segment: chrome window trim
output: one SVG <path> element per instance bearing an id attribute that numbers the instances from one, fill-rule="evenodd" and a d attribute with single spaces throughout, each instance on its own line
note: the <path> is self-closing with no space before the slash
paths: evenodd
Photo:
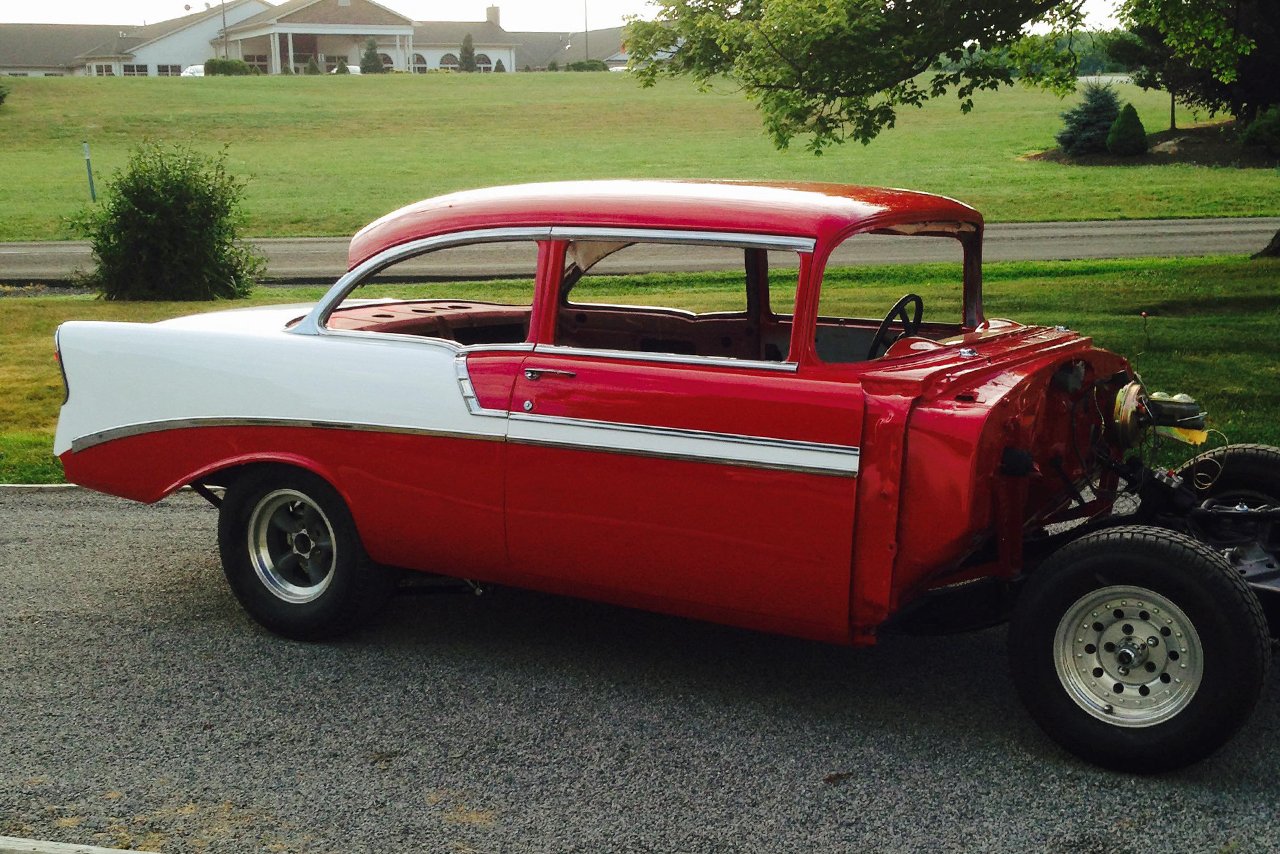
<path id="1" fill-rule="evenodd" d="M 811 238 L 731 232 L 709 232 L 665 229 L 555 226 L 479 229 L 434 236 L 411 241 L 383 250 L 341 276 L 306 316 L 289 331 L 294 334 L 319 335 L 331 332 L 325 325 L 329 316 L 337 307 L 365 278 L 394 263 L 420 254 L 462 244 L 522 240 L 565 239 L 608 239 L 642 242 L 718 245 L 812 253 L 816 242 Z"/>
<path id="2" fill-rule="evenodd" d="M 425 252 L 462 244 L 475 243 L 547 239 L 552 231 L 550 227 L 482 229 L 451 233 L 415 240 L 389 248 L 373 256 L 340 277 L 306 317 L 289 331 L 295 334 L 319 335 L 331 332 L 324 326 L 330 314 L 365 278 L 394 263 Z"/>
<path id="3" fill-rule="evenodd" d="M 737 232 L 720 232 L 668 229 L 658 229 L 607 227 L 553 226 L 550 230 L 552 239 L 610 240 L 633 242 L 653 242 L 714 245 L 811 253 L 816 243 L 813 238 Z"/>
<path id="4" fill-rule="evenodd" d="M 620 360 L 745 369 L 750 370 L 763 370 L 781 373 L 795 373 L 798 369 L 798 363 L 735 359 L 726 357 L 702 356 L 588 348 L 543 344 L 539 344 L 534 347 L 535 354 L 606 358 Z"/>
<path id="5" fill-rule="evenodd" d="M 454 431 L 408 426 L 352 422 L 340 422 L 321 420 L 260 417 L 195 417 L 144 422 L 116 427 L 72 439 L 71 452 L 76 453 L 110 441 L 171 430 L 224 427 L 278 427 L 346 430 L 359 432 L 388 433 L 445 438 L 459 438 L 486 441 L 505 441 L 502 434 L 488 434 L 465 431 Z"/>

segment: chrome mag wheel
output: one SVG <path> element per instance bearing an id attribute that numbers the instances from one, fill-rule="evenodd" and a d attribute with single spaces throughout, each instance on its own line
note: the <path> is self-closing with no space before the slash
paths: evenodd
<path id="1" fill-rule="evenodd" d="M 278 489 L 263 496 L 254 507 L 247 526 L 249 557 L 257 577 L 270 593 L 284 602 L 299 604 L 311 602 L 322 596 L 332 582 L 337 564 L 334 527 L 324 512 L 307 494 L 291 489 Z"/>
<path id="2" fill-rule="evenodd" d="M 1191 702 L 1203 681 L 1203 650 L 1198 633 L 1184 612 L 1168 598 L 1143 587 L 1120 585 L 1097 589 L 1078 599 L 1064 614 L 1055 633 L 1054 658 L 1057 674 L 1069 696 L 1081 709 L 1098 719 L 1120 727 L 1149 727 L 1173 718 Z"/>

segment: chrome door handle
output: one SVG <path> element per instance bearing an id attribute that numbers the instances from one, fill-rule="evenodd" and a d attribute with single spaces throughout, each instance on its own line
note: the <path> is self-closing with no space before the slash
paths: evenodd
<path id="1" fill-rule="evenodd" d="M 576 376 L 575 372 L 565 370 L 542 368 L 524 368 L 524 377 L 529 380 L 536 381 L 545 375 L 568 378 L 572 378 Z"/>

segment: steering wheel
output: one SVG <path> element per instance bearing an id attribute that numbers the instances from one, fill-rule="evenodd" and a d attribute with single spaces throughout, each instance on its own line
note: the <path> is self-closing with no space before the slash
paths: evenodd
<path id="1" fill-rule="evenodd" d="M 923 300 L 918 294 L 908 293 L 900 298 L 887 313 L 878 328 L 868 350 L 867 360 L 871 360 L 881 357 L 896 341 L 916 334 L 921 326 L 923 310 Z M 890 328 L 895 319 L 901 322 L 902 330 L 895 335 L 891 335 Z M 914 313 L 908 317 L 907 307 L 914 303 Z"/>

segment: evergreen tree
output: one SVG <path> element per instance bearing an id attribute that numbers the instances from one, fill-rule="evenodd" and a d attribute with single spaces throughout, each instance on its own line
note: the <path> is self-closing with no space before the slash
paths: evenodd
<path id="1" fill-rule="evenodd" d="M 1106 147 L 1110 153 L 1121 156 L 1134 156 L 1146 153 L 1148 146 L 1145 129 L 1132 104 L 1126 103 L 1111 127 L 1106 139 Z"/>
<path id="2" fill-rule="evenodd" d="M 305 71 L 306 75 L 319 75 L 322 73 L 314 55 L 308 61 Z"/>
<path id="3" fill-rule="evenodd" d="M 350 75 L 350 70 L 347 64 L 347 57 L 339 57 L 333 73 L 340 75 Z"/>
<path id="4" fill-rule="evenodd" d="M 1085 86 L 1081 104 L 1062 114 L 1065 126 L 1056 136 L 1057 142 L 1068 155 L 1076 156 L 1107 151 L 1107 137 L 1120 112 L 1117 95 L 1110 86 L 1090 83 Z"/>
<path id="5" fill-rule="evenodd" d="M 369 38 L 366 42 L 365 49 L 361 57 L 360 63 L 360 67 L 363 74 L 377 74 L 384 73 L 385 69 L 381 58 L 378 52 L 376 43 L 373 38 Z"/>
<path id="6" fill-rule="evenodd" d="M 493 70 L 494 73 L 500 73 L 507 71 L 501 58 L 499 58 L 494 65 Z"/>
<path id="7" fill-rule="evenodd" d="M 473 72 L 477 71 L 475 56 L 474 42 L 471 34 L 467 33 L 464 38 L 460 48 L 459 61 L 459 69 L 463 72 Z"/>

